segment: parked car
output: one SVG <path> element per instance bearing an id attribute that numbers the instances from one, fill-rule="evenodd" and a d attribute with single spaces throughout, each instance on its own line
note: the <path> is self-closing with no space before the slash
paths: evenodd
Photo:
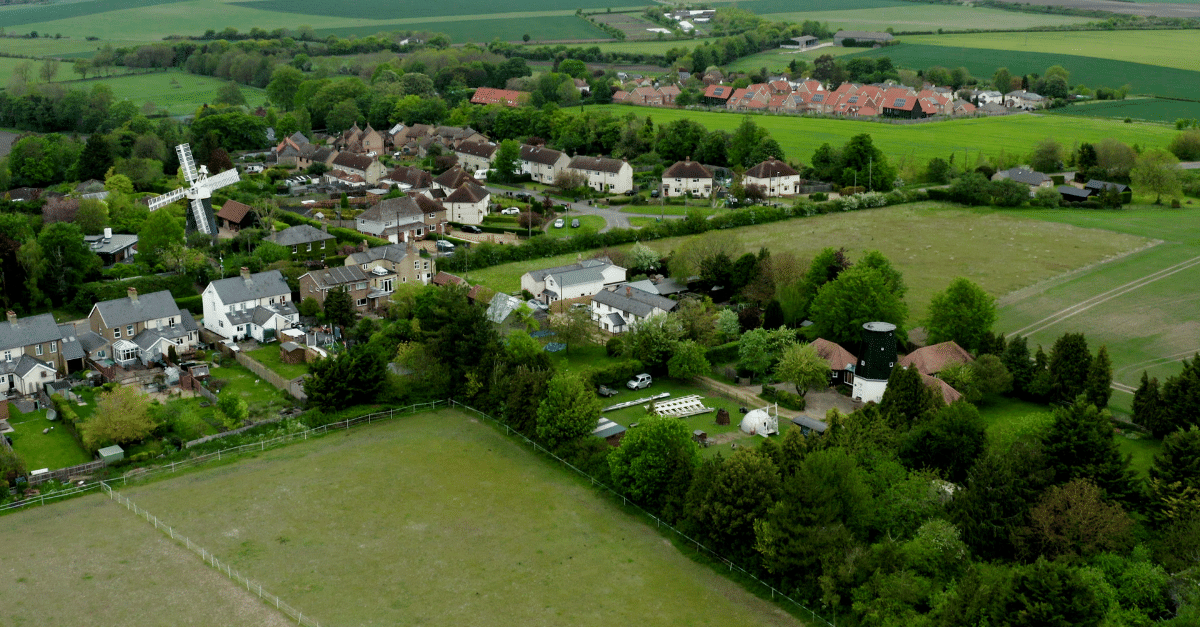
<path id="1" fill-rule="evenodd" d="M 571 228 L 578 228 L 580 227 L 580 223 L 579 219 L 573 219 L 570 224 Z"/>
<path id="2" fill-rule="evenodd" d="M 555 220 L 553 224 L 554 228 L 558 228 L 560 229 L 564 227 L 565 223 L 563 219 L 561 218 Z"/>
<path id="3" fill-rule="evenodd" d="M 604 397 L 612 397 L 618 394 L 618 391 L 605 385 L 600 385 L 598 388 L 598 392 L 599 396 Z"/>
<path id="4" fill-rule="evenodd" d="M 637 375 L 626 383 L 627 388 L 634 390 L 647 388 L 651 385 L 652 381 L 651 375 L 645 373 Z"/>
<path id="5" fill-rule="evenodd" d="M 637 195 L 637 191 L 636 189 L 632 189 L 625 192 L 624 191 L 624 195 L 632 197 L 633 196 Z"/>
<path id="6" fill-rule="evenodd" d="M 651 198 L 657 198 L 661 195 L 660 194 L 659 190 L 655 189 L 656 190 L 651 190 L 650 195 Z"/>
<path id="7" fill-rule="evenodd" d="M 464 225 L 461 229 L 463 232 L 475 234 L 479 234 L 483 233 L 482 229 L 477 226 L 473 225 Z"/>
<path id="8" fill-rule="evenodd" d="M 437 240 L 435 246 L 439 251 L 448 252 L 453 252 L 455 248 L 455 244 L 449 241 L 445 240 Z"/>
<path id="9" fill-rule="evenodd" d="M 516 207 L 508 207 L 510 208 L 505 208 L 500 211 L 501 214 L 506 215 L 517 215 L 520 213 L 520 209 Z"/>

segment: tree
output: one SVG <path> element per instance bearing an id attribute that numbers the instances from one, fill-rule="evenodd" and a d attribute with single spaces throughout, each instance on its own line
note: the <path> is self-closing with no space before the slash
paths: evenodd
<path id="1" fill-rule="evenodd" d="M 1122 456 L 1115 440 L 1108 412 L 1088 403 L 1081 395 L 1072 405 L 1054 408 L 1054 419 L 1043 440 L 1048 467 L 1053 470 L 1055 483 L 1064 484 L 1074 479 L 1087 478 L 1104 490 L 1106 499 L 1133 502 L 1136 497 L 1136 484 L 1133 472 L 1129 468 L 1130 456 Z"/>
<path id="2" fill-rule="evenodd" d="M 919 469 L 926 468 L 939 470 L 944 478 L 956 484 L 961 484 L 967 480 L 969 470 L 984 453 L 987 446 L 986 426 L 977 409 L 968 403 L 958 402 L 940 409 L 932 419 L 920 423 L 907 434 L 902 442 L 899 455 L 908 468 Z"/>
<path id="3" fill-rule="evenodd" d="M 772 459 L 762 451 L 744 448 L 735 452 L 730 459 L 716 467 L 711 480 L 700 486 L 692 486 L 696 493 L 688 492 L 688 514 L 690 525 L 701 538 L 706 538 L 709 548 L 740 563 L 745 563 L 754 557 L 753 544 L 747 540 L 754 536 L 755 521 L 765 517 L 780 495 L 781 483 L 778 469 Z"/>
<path id="4" fill-rule="evenodd" d="M 977 351 L 989 333 L 997 317 L 996 299 L 966 278 L 958 277 L 952 281 L 945 291 L 935 294 L 931 301 L 929 309 L 929 319 L 926 324 L 930 344 L 953 341 L 969 351 Z"/>
<path id="5" fill-rule="evenodd" d="M 1052 138 L 1045 138 L 1039 142 L 1030 156 L 1030 165 L 1035 171 L 1047 173 L 1060 171 L 1063 166 L 1063 153 L 1062 146 Z"/>
<path id="6" fill-rule="evenodd" d="M 228 419 L 233 422 L 240 425 L 248 416 L 248 405 L 246 400 L 237 392 L 228 389 L 223 391 L 219 394 L 218 401 L 218 406 Z"/>
<path id="7" fill-rule="evenodd" d="M 1195 425 L 1200 425 L 1200 356 L 1194 356 L 1192 360 L 1182 360 L 1183 368 L 1179 374 L 1167 378 L 1163 385 L 1161 395 L 1161 422 L 1164 423 L 1161 430 L 1165 433 Z"/>
<path id="8" fill-rule="evenodd" d="M 92 451 L 113 444 L 121 445 L 142 440 L 152 432 L 156 426 L 150 411 L 150 399 L 133 386 L 118 386 L 110 391 L 101 393 L 98 398 L 96 410 L 92 418 L 82 424 L 82 438 L 85 446 Z"/>
<path id="9" fill-rule="evenodd" d="M 1118 504 L 1109 504 L 1103 501 L 1101 489 L 1086 479 L 1076 479 L 1062 486 L 1051 486 L 1031 511 L 1029 524 L 1017 532 L 1018 544 L 1028 560 L 1039 556 L 1052 560 L 1061 557 L 1073 559 L 1090 557 L 1100 552 L 1125 550 L 1133 543 L 1130 534 L 1134 522 Z"/>
<path id="10" fill-rule="evenodd" d="M 42 289 L 58 303 L 66 302 L 82 284 L 100 269 L 101 263 L 99 257 L 94 254 L 83 238 L 83 233 L 75 224 L 60 222 L 46 226 L 38 236 L 37 241 L 42 257 L 45 261 L 45 284 Z"/>
<path id="11" fill-rule="evenodd" d="M 896 336 L 902 340 L 906 337 L 903 327 L 907 316 L 907 307 L 902 299 L 888 289 L 887 280 L 879 270 L 866 267 L 855 267 L 841 273 L 837 278 L 821 287 L 812 302 L 809 315 L 813 323 L 811 333 L 836 343 L 843 344 L 860 341 L 863 324 L 874 321 L 888 322 L 897 325 Z"/>
<path id="12" fill-rule="evenodd" d="M 1162 450 L 1154 457 L 1153 465 L 1149 471 L 1149 509 L 1152 520 L 1157 524 L 1163 526 L 1200 516 L 1200 429 L 1193 427 L 1185 431 L 1177 431 L 1164 438 Z"/>
<path id="13" fill-rule="evenodd" d="M 1019 569 L 1013 583 L 1013 590 L 1005 607 L 1005 613 L 1013 625 L 1035 625 L 1085 627 L 1097 627 L 1104 617 L 1104 611 L 1092 586 L 1084 580 L 1080 573 L 1063 562 L 1053 562 L 1040 558 L 1035 563 Z"/>
<path id="14" fill-rule="evenodd" d="M 683 334 L 679 319 L 673 316 L 658 314 L 631 324 L 630 329 L 625 333 L 623 350 L 626 356 L 640 360 L 649 370 L 658 370 L 666 365 Z"/>
<path id="15" fill-rule="evenodd" d="M 184 243 L 184 227 L 180 220 L 172 215 L 170 211 L 165 207 L 152 212 L 145 220 L 139 232 L 138 258 L 152 268 L 161 263 L 163 254 L 171 245 Z"/>
<path id="16" fill-rule="evenodd" d="M 609 467 L 614 484 L 621 492 L 636 502 L 673 518 L 682 513 L 683 497 L 692 481 L 693 471 L 700 462 L 700 451 L 686 423 L 675 418 L 649 415 L 639 421 L 638 428 L 627 431 L 619 447 L 608 456 Z"/>
<path id="17" fill-rule="evenodd" d="M 1200 160 L 1200 129 L 1194 128 L 1187 131 L 1180 133 L 1173 138 L 1169 145 L 1168 149 L 1175 157 L 1181 161 L 1193 161 Z"/>
<path id="18" fill-rule="evenodd" d="M 769 137 L 768 131 L 758 126 L 750 117 L 745 117 L 731 136 L 728 151 L 728 160 L 731 165 L 741 165 L 748 168 L 756 164 L 752 160 L 753 154 L 760 144 Z"/>
<path id="19" fill-rule="evenodd" d="M 1156 194 L 1156 204 L 1161 204 L 1163 195 L 1178 195 L 1180 187 L 1178 159 L 1173 155 L 1161 149 L 1153 149 L 1144 153 L 1139 157 L 1130 173 L 1132 184 L 1136 187 Z"/>
<path id="20" fill-rule="evenodd" d="M 1088 348 L 1085 336 L 1081 333 L 1067 333 L 1056 340 L 1052 348 L 1048 368 L 1051 394 L 1054 400 L 1065 403 L 1073 402 L 1078 395 L 1086 393 L 1088 384 L 1088 376 L 1091 369 L 1092 356 Z"/>
<path id="21" fill-rule="evenodd" d="M 112 167 L 115 158 L 112 145 L 107 137 L 99 133 L 90 135 L 83 149 L 75 166 L 75 172 L 77 177 L 82 180 L 94 179 L 101 180 L 105 179 L 105 173 Z M 132 193 L 132 181 L 127 193 Z"/>
<path id="22" fill-rule="evenodd" d="M 58 74 L 60 67 L 59 61 L 52 59 L 46 59 L 41 65 L 39 69 L 39 75 L 44 83 L 50 83 Z"/>
<path id="23" fill-rule="evenodd" d="M 741 334 L 741 326 L 736 312 L 731 309 L 726 308 L 719 311 L 716 318 L 716 330 L 721 339 L 725 341 L 732 341 L 738 339 Z"/>
<path id="24" fill-rule="evenodd" d="M 86 79 L 92 67 L 91 60 L 84 58 L 77 58 L 73 64 L 73 71 L 80 75 L 81 79 Z"/>
<path id="25" fill-rule="evenodd" d="M 0 447 L 0 490 L 4 490 L 6 494 L 9 487 L 15 480 L 19 476 L 25 475 L 27 471 L 26 465 L 20 455 L 8 448 Z"/>
<path id="26" fill-rule="evenodd" d="M 667 363 L 670 378 L 681 380 L 690 380 L 703 375 L 710 374 L 711 366 L 707 360 L 704 347 L 692 340 L 679 342 Z"/>
<path id="27" fill-rule="evenodd" d="M 770 330 L 762 328 L 754 328 L 742 335 L 739 345 L 738 354 L 738 367 L 750 371 L 755 376 L 765 375 L 787 346 L 794 342 L 795 332 L 787 329 Z"/>
<path id="28" fill-rule="evenodd" d="M 503 183 L 513 181 L 520 173 L 520 145 L 516 140 L 503 140 L 497 148 L 491 170 L 488 179 Z"/>
<path id="29" fill-rule="evenodd" d="M 884 393 L 878 408 L 888 424 L 894 427 L 916 424 L 933 415 L 939 406 L 939 401 L 934 392 L 926 385 L 915 367 L 906 368 L 897 364 L 892 370 Z"/>
<path id="30" fill-rule="evenodd" d="M 776 378 L 793 383 L 801 396 L 805 396 L 811 388 L 824 388 L 829 386 L 831 369 L 827 361 L 818 354 L 813 344 L 792 344 L 785 348 L 775 369 Z"/>
<path id="31" fill-rule="evenodd" d="M 537 410 L 537 435 L 552 448 L 588 434 L 595 428 L 600 414 L 600 405 L 599 398 L 585 386 L 579 375 L 571 372 L 559 372 L 550 380 L 545 396 L 540 403 Z"/>
<path id="32" fill-rule="evenodd" d="M 323 305 L 323 310 L 326 322 L 339 327 L 344 330 L 354 322 L 356 315 L 351 297 L 345 287 L 328 290 Z"/>
<path id="33" fill-rule="evenodd" d="M 1019 440 L 1006 450 L 993 448 L 987 451 L 969 471 L 966 481 L 955 494 L 949 506 L 950 519 L 963 531 L 963 537 L 975 554 L 985 559 L 1012 559 L 1016 551 L 1013 542 L 1013 531 L 1024 525 L 1031 505 L 1051 481 L 1054 472 L 1048 468 L 1039 443 Z"/>
<path id="34" fill-rule="evenodd" d="M 1035 377 L 1034 365 L 1028 347 L 1026 337 L 1016 335 L 1009 339 L 1001 360 L 1012 377 L 1012 392 L 1020 398 L 1027 398 L 1029 388 Z"/>
<path id="35" fill-rule="evenodd" d="M 328 128 L 333 129 L 349 129 L 361 119 L 362 115 L 355 99 L 346 99 L 333 107 L 326 117 L 326 123 Z"/>
<path id="36" fill-rule="evenodd" d="M 1132 404 L 1132 416 L 1133 422 L 1151 431 L 1155 438 L 1163 438 L 1168 434 L 1167 423 L 1163 419 L 1159 384 L 1157 378 L 1149 378 L 1146 371 L 1143 371 L 1139 386 L 1135 392 Z"/>
<path id="37" fill-rule="evenodd" d="M 356 345 L 351 349 L 309 364 L 310 377 L 304 380 L 304 388 L 309 404 L 323 411 L 332 411 L 372 402 L 382 389 L 387 377 L 386 360 L 377 352 L 364 345 Z"/>
<path id="38" fill-rule="evenodd" d="M 573 307 L 564 313 L 555 314 L 550 316 L 547 322 L 551 330 L 555 332 L 556 339 L 566 345 L 566 351 L 568 355 L 572 346 L 576 347 L 590 341 L 596 329 L 596 323 L 592 320 L 588 308 L 577 308 Z"/>
<path id="39" fill-rule="evenodd" d="M 995 395 L 1006 394 L 1012 389 L 1013 377 L 999 356 L 989 354 L 984 354 L 970 364 L 970 368 L 974 375 L 976 387 L 984 400 Z"/>
<path id="40" fill-rule="evenodd" d="M 1002 94 L 1008 93 L 1012 88 L 1012 76 L 1007 68 L 1002 67 L 996 70 L 993 76 L 991 85 L 994 89 Z"/>
<path id="41" fill-rule="evenodd" d="M 221 86 L 218 90 L 213 102 L 220 105 L 237 106 L 246 106 L 246 100 L 244 95 L 236 82 L 230 81 Z"/>
<path id="42" fill-rule="evenodd" d="M 267 96 L 273 104 L 286 111 L 293 109 L 296 94 L 306 77 L 300 69 L 287 65 L 278 65 L 272 72 L 270 81 L 266 87 Z"/>
<path id="43" fill-rule="evenodd" d="M 1111 387 L 1113 376 L 1112 365 L 1106 346 L 1101 346 L 1096 356 L 1092 361 L 1088 371 L 1085 392 L 1088 402 L 1102 409 L 1107 406 L 1112 391 Z"/>
<path id="44" fill-rule="evenodd" d="M 103 229 L 108 225 L 108 208 L 104 203 L 96 199 L 84 198 L 79 201 L 79 208 L 74 221 L 85 235 L 95 235 L 103 233 Z"/>

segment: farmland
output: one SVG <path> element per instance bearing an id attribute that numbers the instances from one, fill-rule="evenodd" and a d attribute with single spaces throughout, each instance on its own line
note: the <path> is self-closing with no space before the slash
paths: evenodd
<path id="1" fill-rule="evenodd" d="M 1173 127 L 1151 124 L 1127 124 L 1102 118 L 1068 118 L 1060 116 L 1021 115 L 1000 117 L 961 119 L 911 125 L 896 125 L 879 122 L 777 115 L 762 115 L 751 118 L 778 141 L 789 159 L 805 163 L 823 142 L 840 147 L 853 136 L 864 133 L 870 134 L 875 144 L 892 160 L 912 156 L 922 163 L 933 157 L 948 158 L 950 153 L 968 151 L 972 160 L 978 152 L 994 157 L 1002 151 L 1008 154 L 1028 154 L 1037 142 L 1047 137 L 1056 137 L 1069 145 L 1073 142 L 1096 142 L 1109 137 L 1147 148 L 1165 147 L 1176 133 Z M 686 117 L 702 124 L 710 130 L 733 131 L 744 118 L 744 113 L 708 112 L 607 105 L 599 108 L 621 115 L 628 113 L 651 117 L 657 126 Z"/>
<path id="2" fill-rule="evenodd" d="M 286 617 L 205 564 L 198 557 L 103 495 L 98 494 L 6 515 L 0 539 L 6 548 L 2 570 L 7 591 L 1 625 L 70 625 L 74 627 L 106 627 L 114 624 L 158 627 L 222 625 L 232 627 L 282 627 L 290 623 Z"/>
<path id="3" fill-rule="evenodd" d="M 1200 102 L 1151 98 L 1132 98 L 1118 101 L 1100 101 L 1078 104 L 1069 107 L 1048 111 L 1047 113 L 1058 115 L 1144 120 L 1172 122 L 1178 119 L 1200 119 Z"/>
<path id="4" fill-rule="evenodd" d="M 525 34 L 531 35 L 533 45 L 538 42 L 583 39 L 608 39 L 609 35 L 569 11 L 555 11 L 521 17 L 483 16 L 470 16 L 467 20 L 456 17 L 416 21 L 408 20 L 383 22 L 365 26 L 350 26 L 319 29 L 313 32 L 321 36 L 335 35 L 345 37 L 352 35 L 367 36 L 382 32 L 402 30 L 417 30 L 446 33 L 456 42 L 488 42 L 496 38 L 509 41 L 520 41 Z"/>
<path id="5" fill-rule="evenodd" d="M 1151 31 L 1123 31 L 1116 35 L 1110 31 L 1013 33 L 983 33 L 951 35 L 906 36 L 903 41 L 915 44 L 962 48 L 973 48 L 1090 57 L 1189 70 L 1197 70 L 1195 60 L 1180 52 L 1192 49 L 1198 34 L 1191 30 L 1155 30 Z"/>
<path id="6" fill-rule="evenodd" d="M 929 5 L 906 3 L 900 6 L 872 9 L 857 9 L 841 10 L 826 8 L 803 12 L 794 11 L 768 14 L 762 17 L 778 21 L 802 22 L 809 19 L 828 23 L 832 29 L 871 30 L 881 31 L 891 27 L 897 32 L 914 31 L 932 32 L 940 29 L 975 29 L 986 23 L 987 28 L 1002 29 L 1014 29 L 1082 23 L 1095 19 L 1084 17 L 1014 12 L 997 9 L 952 5 Z"/>
<path id="7" fill-rule="evenodd" d="M 174 71 L 107 77 L 69 83 L 73 88 L 89 90 L 96 84 L 104 84 L 111 88 L 117 100 L 129 100 L 140 107 L 147 102 L 152 102 L 157 109 L 165 109 L 172 115 L 192 114 L 201 105 L 212 101 L 220 87 L 227 82 L 220 79 Z M 264 90 L 242 85 L 241 90 L 251 108 L 263 103 L 266 99 Z"/>
<path id="8" fill-rule="evenodd" d="M 1030 73 L 1042 74 L 1052 65 L 1061 65 L 1070 72 L 1070 83 L 1074 85 L 1083 84 L 1093 89 L 1100 87 L 1118 88 L 1126 84 L 1130 85 L 1133 93 L 1183 98 L 1200 99 L 1200 72 L 1148 64 L 1083 56 L 1025 51 L 1006 51 L 1002 54 L 981 54 L 978 48 L 958 47 L 924 44 L 902 43 L 898 45 L 861 52 L 850 56 L 889 57 L 897 66 L 918 69 L 925 69 L 933 66 L 964 67 L 974 76 L 984 80 L 990 79 L 998 67 L 1005 66 L 1015 75 Z"/>
<path id="9" fill-rule="evenodd" d="M 490 625 L 605 625 L 634 622 L 645 625 L 797 625 L 796 620 L 708 568 L 688 560 L 651 526 L 595 494 L 589 486 L 476 420 L 450 410 L 413 415 L 397 421 L 267 452 L 238 464 L 125 490 L 129 497 L 320 622 L 337 625 L 453 624 Z"/>

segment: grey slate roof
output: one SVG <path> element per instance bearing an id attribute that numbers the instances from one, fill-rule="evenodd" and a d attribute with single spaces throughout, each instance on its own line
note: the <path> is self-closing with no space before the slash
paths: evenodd
<path id="1" fill-rule="evenodd" d="M 402 262 L 406 258 L 408 253 L 405 245 L 399 244 L 375 247 L 359 252 L 353 253 L 347 257 L 351 263 L 358 265 L 368 264 L 373 261 L 384 260 L 396 263 Z"/>
<path id="2" fill-rule="evenodd" d="M 61 337 L 61 332 L 54 320 L 52 314 L 47 313 L 18 319 L 15 326 L 6 321 L 0 322 L 0 350 L 15 348 L 56 340 Z"/>
<path id="3" fill-rule="evenodd" d="M 559 285 L 565 287 L 589 283 L 593 283 L 598 281 L 602 282 L 604 278 L 602 265 L 571 270 L 560 273 L 557 272 L 552 274 Z"/>
<path id="4" fill-rule="evenodd" d="M 529 273 L 531 277 L 534 281 L 543 281 L 546 276 L 552 274 L 561 274 L 565 272 L 582 268 L 587 268 L 611 265 L 611 261 L 606 257 L 595 259 L 587 259 L 574 264 L 531 271 Z"/>
<path id="5" fill-rule="evenodd" d="M 47 368 L 52 371 L 56 371 L 53 365 L 22 353 L 17 360 L 5 361 L 0 361 L 0 374 L 15 374 L 20 377 L 24 378 L 30 371 L 39 366 Z"/>
<path id="6" fill-rule="evenodd" d="M 307 274 L 316 282 L 319 287 L 333 287 L 355 282 L 368 280 L 366 274 L 356 265 L 333 267 L 315 271 Z"/>
<path id="7" fill-rule="evenodd" d="M 1057 186 L 1057 191 L 1068 200 L 1077 201 L 1082 201 L 1088 199 L 1090 195 L 1089 190 L 1081 189 L 1067 185 Z"/>
<path id="8" fill-rule="evenodd" d="M 623 160 L 602 157 L 576 156 L 568 163 L 568 168 L 580 170 L 596 171 L 610 173 L 618 173 L 625 164 Z"/>
<path id="9" fill-rule="evenodd" d="M 275 243 L 284 246 L 292 246 L 335 239 L 335 237 L 308 224 L 301 224 L 276 233 L 270 239 Z"/>
<path id="10" fill-rule="evenodd" d="M 148 350 L 156 343 L 164 339 L 164 335 L 156 329 L 144 329 L 135 336 L 132 340 L 141 350 Z"/>
<path id="11" fill-rule="evenodd" d="M 625 432 L 627 429 L 623 426 L 606 418 L 600 418 L 591 435 L 601 438 L 607 438 Z"/>
<path id="12" fill-rule="evenodd" d="M 618 313 L 608 313 L 608 317 L 613 327 L 619 327 L 623 326 L 627 323 L 622 316 Z"/>
<path id="13" fill-rule="evenodd" d="M 106 242 L 102 235 L 85 236 L 85 241 L 94 253 L 101 254 L 114 254 L 124 249 L 134 246 L 138 243 L 138 235 L 134 234 L 114 234 Z"/>
<path id="14" fill-rule="evenodd" d="M 527 161 L 544 165 L 553 165 L 563 156 L 562 152 L 540 146 L 535 146 L 523 144 L 520 149 L 520 161 Z"/>
<path id="15" fill-rule="evenodd" d="M 61 353 L 66 360 L 83 359 L 86 355 L 84 350 L 75 334 L 75 328 L 73 324 L 59 325 L 63 332 L 63 339 Z"/>
<path id="16" fill-rule="evenodd" d="M 1117 183 L 1102 181 L 1096 179 L 1092 179 L 1087 182 L 1084 189 L 1093 190 L 1097 192 L 1110 188 L 1115 188 L 1117 192 L 1124 192 L 1130 190 L 1127 185 Z"/>
<path id="17" fill-rule="evenodd" d="M 682 286 L 671 278 L 663 278 L 657 283 L 649 279 L 628 283 L 628 285 L 651 294 L 666 295 L 684 292 L 687 291 L 686 286 Z"/>
<path id="18" fill-rule="evenodd" d="M 130 324 L 155 319 L 180 316 L 180 311 L 169 291 L 163 290 L 156 292 L 142 295 L 138 295 L 137 302 L 127 297 L 96 303 L 95 307 L 99 312 L 106 326 L 111 327 Z"/>
<path id="19" fill-rule="evenodd" d="M 678 305 L 676 301 L 654 294 L 645 292 L 627 285 L 619 285 L 614 290 L 604 289 L 592 297 L 592 302 L 603 304 L 618 310 L 640 317 L 649 316 L 656 308 L 665 312 L 673 310 Z"/>
<path id="20" fill-rule="evenodd" d="M 835 33 L 835 39 L 844 39 L 848 38 L 858 40 L 885 41 L 890 41 L 894 38 L 892 34 L 885 32 L 851 31 L 846 30 L 840 30 Z"/>
<path id="21" fill-rule="evenodd" d="M 78 342 L 81 348 L 87 353 L 91 353 L 108 345 L 111 342 L 89 329 L 78 334 Z"/>
<path id="22" fill-rule="evenodd" d="M 1010 179 L 1027 185 L 1036 186 L 1040 185 L 1050 180 L 1050 177 L 1042 173 L 1029 170 L 1022 168 L 1013 168 L 1000 173 L 1006 176 Z"/>
<path id="23" fill-rule="evenodd" d="M 249 281 L 239 276 L 218 280 L 211 283 L 223 304 L 230 304 L 263 298 L 275 297 L 290 293 L 290 289 L 279 269 L 250 275 Z"/>

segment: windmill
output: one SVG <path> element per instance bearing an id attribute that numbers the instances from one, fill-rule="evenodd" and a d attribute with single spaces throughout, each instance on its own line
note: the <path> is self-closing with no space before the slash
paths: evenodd
<path id="1" fill-rule="evenodd" d="M 198 232 L 209 235 L 215 240 L 218 231 L 211 203 L 211 195 L 214 190 L 239 182 L 240 178 L 236 169 L 232 169 L 213 176 L 208 175 L 207 166 L 202 165 L 197 170 L 189 144 L 178 144 L 176 148 L 181 170 L 189 186 L 149 199 L 149 210 L 155 210 L 186 196 L 189 201 L 190 209 L 187 214 L 187 233 Z"/>

